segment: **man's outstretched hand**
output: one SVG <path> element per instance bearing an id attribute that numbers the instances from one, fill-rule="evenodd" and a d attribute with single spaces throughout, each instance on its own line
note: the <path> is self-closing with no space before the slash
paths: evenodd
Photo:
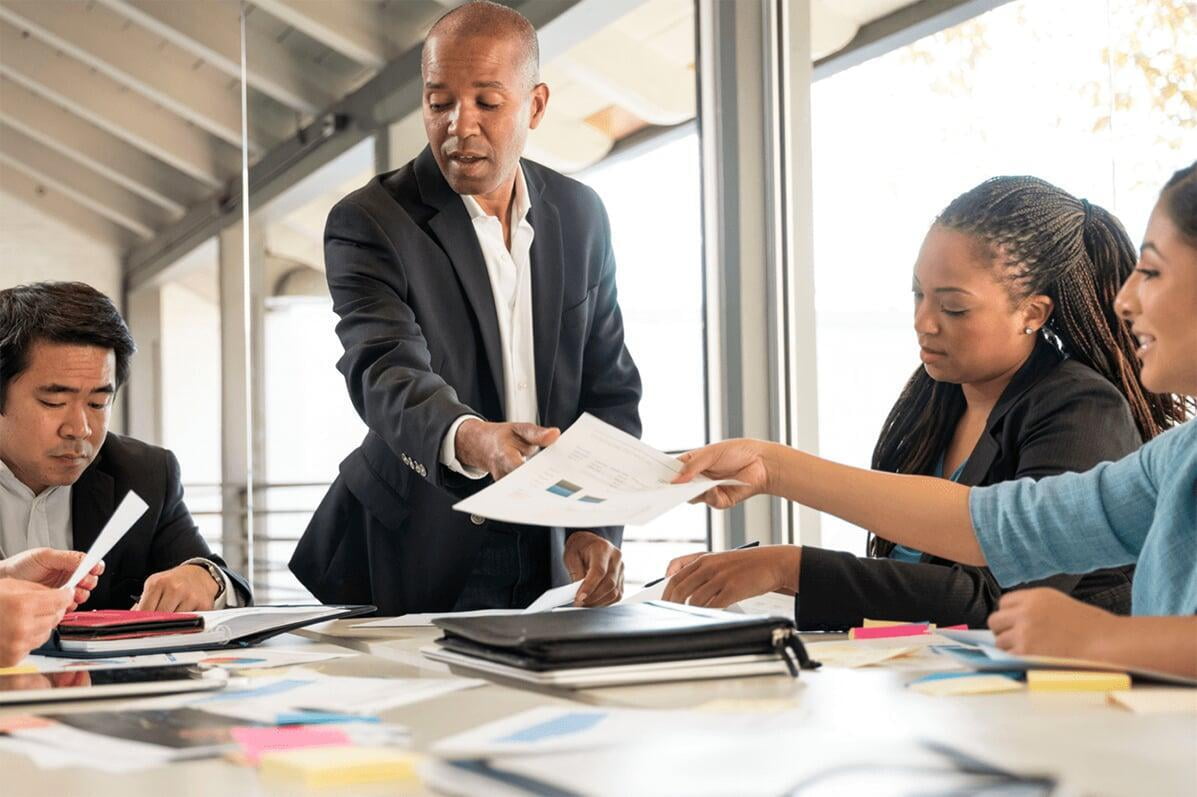
<path id="1" fill-rule="evenodd" d="M 543 427 L 530 423 L 498 423 L 472 419 L 464 422 L 458 427 L 454 443 L 457 458 L 464 466 L 486 471 L 497 481 L 523 464 L 528 457 L 557 440 L 560 435 L 560 429 Z"/>

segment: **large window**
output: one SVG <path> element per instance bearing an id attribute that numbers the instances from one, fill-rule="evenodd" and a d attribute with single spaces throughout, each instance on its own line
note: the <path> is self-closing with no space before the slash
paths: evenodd
<path id="1" fill-rule="evenodd" d="M 812 93 L 817 320 L 821 450 L 825 457 L 866 466 L 883 419 L 919 360 L 911 322 L 910 274 L 920 243 L 934 217 L 951 199 L 994 174 L 1032 174 L 1114 211 L 1137 241 L 1166 174 L 1192 161 L 1197 148 L 1197 23 L 1190 3 L 1174 0 L 1145 4 L 1131 0 L 1060 0 L 1050 3 L 1020 0 L 816 83 Z M 864 531 L 825 516 L 822 544 L 862 553 Z"/>
<path id="2" fill-rule="evenodd" d="M 645 441 L 661 450 L 680 451 L 705 445 L 705 368 L 703 350 L 702 249 L 698 136 L 692 131 L 644 144 L 640 149 L 602 163 L 580 177 L 601 195 L 610 218 L 617 266 L 617 282 L 628 347 L 639 368 L 645 389 L 640 409 Z M 628 582 L 639 583 L 658 577 L 673 556 L 705 548 L 707 541 L 706 510 L 700 506 L 677 508 L 648 526 L 626 528 L 624 548 Z"/>

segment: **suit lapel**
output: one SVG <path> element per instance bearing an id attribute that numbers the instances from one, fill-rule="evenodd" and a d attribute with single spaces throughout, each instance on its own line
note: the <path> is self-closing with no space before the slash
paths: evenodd
<path id="1" fill-rule="evenodd" d="M 1006 387 L 986 422 L 986 428 L 966 463 L 959 480 L 961 484 L 978 485 L 984 480 L 994 462 L 1000 453 L 1001 447 L 997 439 L 996 430 L 1001 421 L 1018 399 L 1064 358 L 1049 342 L 1039 339 L 1031 354 Z"/>
<path id="2" fill-rule="evenodd" d="M 103 451 L 71 488 L 72 547 L 77 551 L 87 551 L 97 538 L 104 524 L 113 513 L 115 507 L 114 484 L 113 478 L 99 468 Z"/>
<path id="3" fill-rule="evenodd" d="M 564 259 L 560 220 L 557 208 L 545 199 L 542 185 L 529 170 L 524 170 L 530 198 L 529 222 L 535 231 L 530 256 L 532 286 L 534 355 L 538 406 L 541 422 L 546 425 L 553 425 L 548 417 L 549 403 L 560 334 L 563 294 L 563 275 Z"/>
<path id="4" fill-rule="evenodd" d="M 416 158 L 415 171 L 422 198 L 438 212 L 429 219 L 429 224 L 449 259 L 456 273 L 479 325 L 486 358 L 501 401 L 505 393 L 501 344 L 493 294 L 485 262 L 469 215 L 460 196 L 453 192 L 443 177 L 428 147 Z"/>

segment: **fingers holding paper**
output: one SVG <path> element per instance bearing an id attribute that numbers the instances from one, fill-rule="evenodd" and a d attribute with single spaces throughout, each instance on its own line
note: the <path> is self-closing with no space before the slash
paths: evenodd
<path id="1" fill-rule="evenodd" d="M 768 455 L 770 443 L 751 439 L 737 439 L 714 444 L 682 454 L 679 458 L 684 467 L 672 483 L 678 484 L 686 483 L 701 475 L 714 479 L 733 479 L 743 484 L 727 484 L 714 487 L 691 501 L 691 503 L 705 503 L 716 509 L 726 509 L 760 493 L 768 493 L 772 484 L 771 467 Z"/>
<path id="2" fill-rule="evenodd" d="M 13 666 L 30 651 L 43 643 L 68 609 L 73 597 L 70 592 L 15 578 L 0 578 L 0 667 Z"/>
<path id="3" fill-rule="evenodd" d="M 457 458 L 464 466 L 487 471 L 495 480 L 499 480 L 518 467 L 539 450 L 555 442 L 560 435 L 560 429 L 544 427 L 529 423 L 493 423 L 474 418 L 463 422 L 456 431 L 455 446 Z"/>
<path id="4" fill-rule="evenodd" d="M 624 569 L 621 551 L 606 539 L 589 531 L 576 531 L 567 538 L 562 562 L 574 580 L 582 580 L 573 605 L 580 607 L 606 606 L 617 602 L 623 597 Z"/>
<path id="5" fill-rule="evenodd" d="M 0 562 L 0 575 L 32 582 L 46 587 L 55 588 L 65 584 L 85 557 L 85 553 L 43 547 L 28 550 L 7 558 Z M 79 605 L 86 602 L 104 570 L 104 565 L 101 560 L 78 583 L 72 593 L 73 601 L 66 610 L 71 611 Z"/>
<path id="6" fill-rule="evenodd" d="M 680 559 L 670 564 L 671 577 L 662 596 L 662 600 L 711 608 L 724 608 L 741 600 L 774 591 L 796 590 L 800 560 L 800 547 L 784 545 L 763 547 L 681 557 L 689 561 L 674 570 Z"/>

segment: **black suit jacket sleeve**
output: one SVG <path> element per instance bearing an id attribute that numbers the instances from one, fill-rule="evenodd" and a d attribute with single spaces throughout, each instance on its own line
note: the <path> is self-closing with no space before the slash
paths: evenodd
<path id="1" fill-rule="evenodd" d="M 369 211 L 350 200 L 343 200 L 330 212 L 325 239 L 326 272 L 335 311 L 340 318 L 336 330 L 345 351 L 337 365 L 346 380 L 350 399 L 366 425 L 383 439 L 396 457 L 407 456 L 426 467 L 427 477 L 434 484 L 448 488 L 449 471 L 439 465 L 439 451 L 442 440 L 455 419 L 464 414 L 481 414 L 459 401 L 456 391 L 432 370 L 430 350 L 413 311 L 406 301 L 406 279 L 393 242 Z"/>
<path id="2" fill-rule="evenodd" d="M 984 627 L 1004 591 L 987 569 L 938 560 L 919 563 L 859 557 L 843 552 L 804 547 L 801 558 L 797 618 L 800 629 L 836 630 L 861 625 L 863 618 L 934 622 L 943 625 L 966 624 L 972 627 Z M 1019 428 L 1009 434 L 1017 448 L 1017 469 L 1012 478 L 1038 478 L 1063 472 L 1086 470 L 1100 462 L 1119 458 L 1140 446 L 1139 436 L 1124 399 L 1110 383 L 1096 378 L 1038 393 L 1018 419 L 1006 419 Z M 1077 591 L 1080 575 L 1060 575 L 1016 587 L 1049 586 L 1083 599 Z"/>
<path id="3" fill-rule="evenodd" d="M 602 220 L 606 251 L 599 281 L 588 293 L 586 298 L 577 309 L 581 311 L 585 305 L 594 302 L 595 312 L 587 335 L 581 372 L 581 403 L 579 413 L 586 412 L 638 438 L 642 429 L 638 409 L 643 387 L 638 371 L 625 344 L 622 316 L 617 299 L 616 270 L 608 217 L 604 208 L 598 203 Z M 592 530 L 618 545 L 621 540 L 623 527 L 604 527 Z M 579 529 L 569 529 L 568 534 Z"/>
<path id="4" fill-rule="evenodd" d="M 175 567 L 192 558 L 208 559 L 222 569 L 239 595 L 243 605 L 252 605 L 252 594 L 247 582 L 209 549 L 184 502 L 180 466 L 173 452 L 165 451 L 166 458 L 164 499 L 149 553 L 149 575 Z"/>

